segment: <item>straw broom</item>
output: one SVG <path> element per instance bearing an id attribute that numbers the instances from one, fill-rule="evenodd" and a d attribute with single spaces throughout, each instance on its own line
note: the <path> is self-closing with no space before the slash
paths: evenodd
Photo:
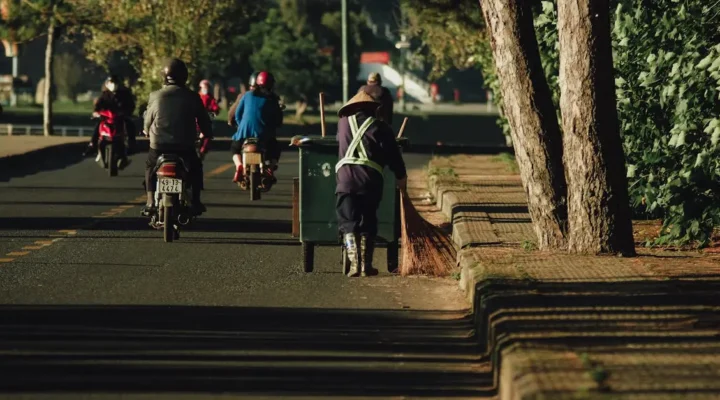
<path id="1" fill-rule="evenodd" d="M 400 272 L 402 276 L 416 275 L 444 276 L 449 274 L 456 264 L 456 251 L 451 239 L 443 230 L 428 222 L 422 217 L 412 203 L 411 199 L 405 191 L 400 192 L 401 233 L 402 257 Z M 406 117 L 399 132 L 398 138 L 402 136 L 407 121 Z"/>

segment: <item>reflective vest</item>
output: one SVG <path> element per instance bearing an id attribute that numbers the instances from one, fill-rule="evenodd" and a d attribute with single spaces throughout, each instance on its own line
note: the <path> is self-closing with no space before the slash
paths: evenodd
<path id="1" fill-rule="evenodd" d="M 356 116 L 353 115 L 348 118 L 349 124 L 353 138 L 353 139 L 347 150 L 345 156 L 337 164 L 335 169 L 337 173 L 342 166 L 347 165 L 359 165 L 373 168 L 381 174 L 383 174 L 383 167 L 379 164 L 369 159 L 369 158 L 363 144 L 362 139 L 369 127 L 375 122 L 375 118 L 371 117 L 366 119 L 362 126 L 358 127 Z"/>

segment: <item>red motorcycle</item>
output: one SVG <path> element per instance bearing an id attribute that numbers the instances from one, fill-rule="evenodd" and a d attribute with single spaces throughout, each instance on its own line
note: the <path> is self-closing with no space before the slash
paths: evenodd
<path id="1" fill-rule="evenodd" d="M 125 144 L 126 132 L 124 120 L 121 116 L 114 112 L 109 110 L 103 110 L 94 113 L 93 116 L 100 119 L 99 130 L 98 153 L 98 160 L 104 168 L 108 170 L 109 176 L 117 176 L 119 169 L 123 169 L 128 163 Z"/>

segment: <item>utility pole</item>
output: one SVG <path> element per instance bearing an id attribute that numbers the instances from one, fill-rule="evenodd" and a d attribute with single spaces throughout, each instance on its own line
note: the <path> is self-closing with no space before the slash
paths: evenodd
<path id="1" fill-rule="evenodd" d="M 12 80 L 13 80 L 11 96 L 10 105 L 14 107 L 17 106 L 17 93 L 15 85 L 18 77 L 18 63 L 17 44 L 11 44 L 15 46 L 14 51 L 12 57 Z"/>
<path id="2" fill-rule="evenodd" d="M 400 107 L 401 111 L 406 111 L 405 100 L 407 95 L 406 84 L 406 52 L 410 45 L 408 41 L 405 33 L 406 29 L 405 22 L 405 17 L 402 12 L 402 8 L 400 8 L 401 15 L 400 20 L 400 41 L 395 44 L 396 48 L 400 50 L 401 57 L 400 62 L 400 69 L 402 93 L 402 97 L 400 97 L 399 102 Z"/>
<path id="3" fill-rule="evenodd" d="M 342 31 L 342 74 L 343 96 L 343 103 L 347 102 L 349 98 L 348 91 L 349 93 L 348 61 L 348 50 L 347 19 L 348 15 L 347 4 L 347 0 L 341 0 L 341 9 Z"/>

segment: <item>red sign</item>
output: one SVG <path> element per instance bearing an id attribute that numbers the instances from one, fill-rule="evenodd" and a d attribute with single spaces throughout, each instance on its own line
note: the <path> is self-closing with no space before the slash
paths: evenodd
<path id="1" fill-rule="evenodd" d="M 390 60 L 390 54 L 387 52 L 363 52 L 361 54 L 360 63 L 364 64 L 373 63 L 389 64 Z"/>

